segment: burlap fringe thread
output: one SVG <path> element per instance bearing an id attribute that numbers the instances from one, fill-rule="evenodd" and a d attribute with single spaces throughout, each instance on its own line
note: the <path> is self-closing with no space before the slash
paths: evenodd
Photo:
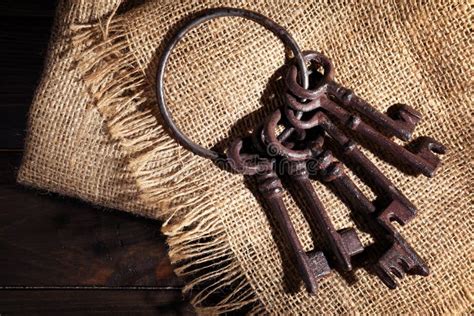
<path id="1" fill-rule="evenodd" d="M 167 241 L 170 247 L 169 255 L 177 275 L 183 278 L 186 282 L 183 292 L 192 296 L 191 302 L 198 313 L 205 314 L 223 313 L 244 308 L 253 314 L 262 312 L 262 307 L 226 240 L 227 236 L 218 214 L 219 206 L 210 201 L 216 201 L 214 188 L 203 187 L 194 183 L 203 160 L 191 159 L 192 155 L 177 144 L 156 120 L 157 114 L 153 108 L 154 96 L 146 96 L 149 89 L 145 74 L 141 69 L 128 45 L 127 32 L 121 17 L 105 22 L 87 26 L 76 26 L 77 33 L 73 37 L 73 43 L 84 45 L 88 47 L 78 59 L 78 67 L 84 75 L 84 80 L 94 101 L 94 105 L 105 119 L 112 140 L 118 142 L 127 155 L 129 172 L 135 177 L 140 194 L 139 198 L 147 205 L 158 210 L 160 219 L 165 220 L 161 230 L 167 237 Z M 155 162 L 149 160 L 156 152 L 160 152 L 161 161 Z M 146 132 L 155 129 L 154 133 Z M 149 217 L 157 217 L 150 213 Z"/>

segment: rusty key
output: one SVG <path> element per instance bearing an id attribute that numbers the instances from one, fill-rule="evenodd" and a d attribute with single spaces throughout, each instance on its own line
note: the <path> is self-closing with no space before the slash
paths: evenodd
<path id="1" fill-rule="evenodd" d="M 336 261 L 340 268 L 346 271 L 352 270 L 351 257 L 363 251 L 363 247 L 357 235 L 356 231 L 352 228 L 347 228 L 336 231 L 336 230 L 317 195 L 308 177 L 306 161 L 289 161 L 288 174 L 297 191 L 301 193 L 308 206 L 309 215 L 315 222 L 322 231 L 330 246 L 332 252 L 336 259 Z"/>
<path id="2" fill-rule="evenodd" d="M 333 80 L 334 76 L 334 68 L 332 62 L 324 55 L 314 51 L 304 52 L 304 57 L 307 62 L 312 62 L 324 68 L 324 72 L 317 85 L 316 89 L 310 90 L 302 88 L 296 80 L 297 70 L 295 66 L 290 67 L 286 77 L 286 83 L 288 88 L 299 97 L 306 99 L 316 99 L 324 94 L 329 96 L 349 110 L 353 110 L 359 112 L 381 129 L 396 137 L 406 141 L 410 139 L 414 128 L 421 118 L 421 114 L 409 106 L 402 104 L 398 104 L 391 107 L 388 112 L 390 116 L 384 114 L 378 111 L 367 102 L 358 96 L 351 90 L 344 87 Z M 299 109 L 299 111 L 307 111 L 308 107 Z"/>
<path id="3" fill-rule="evenodd" d="M 233 168 L 244 174 L 256 176 L 257 184 L 262 197 L 280 226 L 289 245 L 290 250 L 296 261 L 299 273 L 309 293 L 315 294 L 317 290 L 317 280 L 329 274 L 330 268 L 324 254 L 320 251 L 313 251 L 306 253 L 303 248 L 294 228 L 283 201 L 282 196 L 283 187 L 279 178 L 274 170 L 273 161 L 265 163 L 263 159 L 258 163 L 254 163 L 255 158 L 241 153 L 243 143 L 241 139 L 236 139 L 230 146 L 228 150 L 228 156 L 234 165 Z"/>
<path id="4" fill-rule="evenodd" d="M 334 139 L 336 143 L 341 150 L 343 156 L 357 163 L 359 167 L 363 169 L 366 177 L 372 180 L 377 189 L 383 191 L 385 196 L 391 200 L 396 199 L 405 204 L 412 212 L 414 217 L 416 212 L 416 208 L 393 184 L 359 149 L 356 143 L 348 138 L 342 131 L 340 131 L 322 111 L 316 111 L 314 115 L 310 119 L 312 127 L 320 126 Z M 267 121 L 268 123 L 265 127 L 264 131 L 268 141 L 275 144 L 280 144 L 274 133 L 270 132 L 275 129 L 281 117 L 280 109 L 271 114 Z M 292 122 L 292 118 L 288 117 L 291 123 L 298 128 L 305 129 L 308 127 L 299 121 Z M 279 145 L 280 153 L 286 155 L 291 158 L 294 151 L 285 150 Z M 311 155 L 314 154 L 308 149 Z M 295 157 L 299 158 L 300 154 Z"/>
<path id="5" fill-rule="evenodd" d="M 339 166 L 333 167 L 337 162 L 329 151 L 325 151 L 320 155 L 319 159 L 326 162 L 318 167 L 322 168 L 323 176 L 323 181 L 328 181 L 338 188 L 337 192 L 349 203 L 351 209 L 363 216 L 375 234 L 380 235 L 389 243 L 388 247 L 378 260 L 374 268 L 377 275 L 385 285 L 392 289 L 397 288 L 397 283 L 395 277 L 402 278 L 406 273 L 417 274 L 422 276 L 426 276 L 430 273 L 426 264 L 423 260 L 403 238 L 396 230 L 392 223 L 394 221 L 398 222 L 402 226 L 409 222 L 414 217 L 414 213 L 403 204 L 397 200 L 393 200 L 389 205 L 376 216 L 375 221 L 372 215 L 376 212 L 376 208 L 358 188 Z"/>
<path id="6" fill-rule="evenodd" d="M 289 106 L 285 108 L 285 113 L 288 118 L 296 127 L 305 128 L 312 128 L 317 117 L 304 121 L 299 120 L 295 117 L 293 108 L 297 108 L 306 106 L 309 108 L 326 110 L 345 126 L 359 134 L 374 144 L 384 149 L 387 154 L 389 154 L 402 164 L 417 172 L 429 177 L 433 176 L 440 163 L 440 159 L 435 154 L 445 154 L 445 147 L 434 139 L 427 137 L 420 137 L 414 141 L 415 146 L 412 152 L 403 147 L 393 142 L 359 118 L 358 116 L 351 113 L 334 102 L 324 95 L 303 105 L 293 96 L 289 92 L 285 95 Z"/>

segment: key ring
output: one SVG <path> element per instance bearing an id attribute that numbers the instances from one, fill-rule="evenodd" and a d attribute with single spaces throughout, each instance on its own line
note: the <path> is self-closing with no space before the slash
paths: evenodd
<path id="1" fill-rule="evenodd" d="M 423 136 L 409 149 L 390 140 L 386 134 L 405 140 L 409 139 L 420 117 L 419 113 L 407 105 L 396 109 L 395 115 L 382 114 L 351 90 L 334 81 L 334 69 L 330 60 L 319 52 L 307 52 L 303 55 L 298 46 L 286 30 L 263 15 L 242 9 L 219 8 L 200 11 L 178 30 L 167 44 L 159 60 L 157 76 L 157 93 L 158 105 L 166 126 L 178 142 L 193 153 L 220 162 L 222 158 L 232 171 L 252 177 L 262 203 L 277 221 L 300 276 L 310 293 L 315 293 L 318 280 L 331 272 L 325 253 L 315 248 L 309 252 L 305 251 L 290 218 L 284 197 L 284 187 L 280 178 L 284 177 L 294 193 L 289 192 L 294 199 L 302 198 L 304 203 L 295 203 L 307 206 L 307 216 L 323 233 L 335 264 L 344 271 L 353 271 L 353 257 L 367 252 L 353 227 L 337 230 L 332 223 L 310 180 L 310 167 L 321 182 L 328 183 L 340 199 L 368 223 L 368 232 L 381 243 L 383 249 L 370 269 L 390 288 L 398 287 L 395 277 L 400 277 L 407 273 L 425 276 L 430 272 L 424 261 L 399 234 L 393 225 L 393 221 L 403 225 L 416 216 L 416 208 L 357 146 L 356 140 L 346 135 L 356 135 L 360 138 L 383 149 L 385 153 L 399 159 L 400 164 L 416 173 L 432 177 L 441 160 L 435 155 L 444 153 L 444 146 L 432 138 Z M 234 140 L 224 154 L 203 147 L 190 140 L 175 124 L 167 107 L 164 94 L 164 75 L 169 57 L 173 49 L 188 31 L 203 22 L 223 16 L 235 16 L 252 20 L 274 33 L 294 55 L 293 64 L 287 67 L 284 79 L 286 100 L 249 135 Z M 333 154 L 335 149 L 344 161 L 352 165 L 354 173 L 378 194 L 376 200 L 383 203 L 374 204 L 349 177 Z M 311 77 L 312 89 L 308 89 L 308 71 L 306 61 L 311 62 L 310 69 L 315 71 Z M 277 132 L 281 126 L 288 126 L 278 137 Z"/>
<path id="2" fill-rule="evenodd" d="M 159 110 L 163 118 L 165 125 L 180 144 L 195 154 L 214 160 L 218 158 L 226 158 L 225 154 L 208 149 L 194 142 L 185 135 L 175 124 L 166 102 L 164 90 L 164 76 L 167 64 L 172 51 L 180 40 L 185 36 L 185 34 L 198 25 L 205 22 L 216 18 L 233 16 L 240 17 L 253 21 L 261 25 L 274 34 L 282 41 L 285 46 L 291 50 L 294 56 L 296 65 L 298 69 L 299 80 L 304 88 L 308 88 L 308 73 L 303 55 L 295 40 L 291 36 L 284 28 L 265 16 L 255 12 L 243 9 L 235 8 L 214 8 L 204 10 L 198 13 L 189 21 L 176 31 L 167 43 L 159 60 L 157 72 L 156 91 Z"/>

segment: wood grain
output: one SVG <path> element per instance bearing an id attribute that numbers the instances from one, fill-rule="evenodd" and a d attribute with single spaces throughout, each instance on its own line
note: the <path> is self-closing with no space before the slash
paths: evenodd
<path id="1" fill-rule="evenodd" d="M 140 315 L 192 315 L 194 310 L 188 305 L 171 303 L 181 300 L 181 294 L 177 291 L 160 292 L 158 293 L 153 290 L 79 290 L 35 289 L 33 290 L 4 290 L 0 291 L 0 315 L 83 315 L 87 314 Z"/>
<path id="2" fill-rule="evenodd" d="M 160 223 L 114 210 L 100 209 L 86 203 L 39 190 L 25 188 L 15 184 L 15 176 L 20 162 L 25 134 L 28 109 L 41 74 L 50 34 L 56 1 L 18 0 L 1 0 L 0 5 L 0 141 L 0 315 L 63 314 L 89 314 L 93 313 L 183 315 L 193 314 L 193 310 L 181 293 L 182 283 L 173 272 L 168 256 L 164 237 L 160 232 Z"/>
<path id="3" fill-rule="evenodd" d="M 160 222 L 140 218 L 121 212 L 109 210 L 98 210 L 87 204 L 53 194 L 41 193 L 19 187 L 13 184 L 5 184 L 0 187 L 0 203 L 2 207 L 0 214 L 0 251 L 8 256 L 0 256 L 0 286 L 20 285 L 25 286 L 99 285 L 104 286 L 155 286 L 180 288 L 181 283 L 174 275 L 168 258 L 164 238 L 159 232 Z"/>

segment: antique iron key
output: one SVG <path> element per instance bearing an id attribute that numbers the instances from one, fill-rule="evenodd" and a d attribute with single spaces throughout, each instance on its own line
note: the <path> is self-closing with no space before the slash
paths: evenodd
<path id="1" fill-rule="evenodd" d="M 229 147 L 227 153 L 232 163 L 232 168 L 240 173 L 256 177 L 258 188 L 265 202 L 269 208 L 272 214 L 277 220 L 280 227 L 283 231 L 291 252 L 297 263 L 297 267 L 300 275 L 308 291 L 313 294 L 317 292 L 317 280 L 329 274 L 330 270 L 325 255 L 319 251 L 305 252 L 293 226 L 282 198 L 283 187 L 279 178 L 274 169 L 274 160 L 270 160 L 265 158 L 258 160 L 258 155 L 241 154 L 243 139 L 236 139 Z M 255 163 L 256 160 L 261 163 Z"/>
<path id="2" fill-rule="evenodd" d="M 369 226 L 374 230 L 375 237 L 384 239 L 388 246 L 383 253 L 378 259 L 374 269 L 379 278 L 390 288 L 394 288 L 398 285 L 392 275 L 400 278 L 407 272 L 424 276 L 428 275 L 429 270 L 425 263 L 403 238 L 395 229 L 391 222 L 395 221 L 402 225 L 407 223 L 415 216 L 414 212 L 405 205 L 395 199 L 384 209 L 377 214 L 376 208 L 344 172 L 341 167 L 335 173 L 333 168 L 327 171 L 323 168 L 322 172 L 332 176 L 326 177 L 322 180 L 329 182 L 335 187 L 342 198 L 350 204 L 350 208 L 362 217 Z M 326 152 L 323 159 L 334 162 L 334 159 L 330 152 Z"/>
<path id="3" fill-rule="evenodd" d="M 317 89 L 311 91 L 301 88 L 296 81 L 296 67 L 290 67 L 286 77 L 286 83 L 290 92 L 301 98 L 312 99 L 309 103 L 301 104 L 290 94 L 286 94 L 288 105 L 285 110 L 286 115 L 296 128 L 309 129 L 318 124 L 318 116 L 303 122 L 295 117 L 294 111 L 312 111 L 321 108 L 333 116 L 342 124 L 377 146 L 382 147 L 387 154 L 391 155 L 400 162 L 416 172 L 432 178 L 440 162 L 439 158 L 434 153 L 442 154 L 446 151 L 443 145 L 431 138 L 425 137 L 415 140 L 415 147 L 412 152 L 389 140 L 382 134 L 359 118 L 356 114 L 349 113 L 344 107 L 356 110 L 368 116 L 368 118 L 378 126 L 384 124 L 393 134 L 406 135 L 400 139 L 409 139 L 416 123 L 420 118 L 420 114 L 405 105 L 401 108 L 397 115 L 405 120 L 394 120 L 372 108 L 369 104 L 353 94 L 351 90 L 345 88 L 335 83 L 332 79 L 334 73 L 331 62 L 324 55 L 314 52 L 307 52 L 304 57 L 309 61 L 315 61 L 323 66 L 325 70 L 324 77 L 319 80 Z M 406 127 L 411 127 L 408 134 Z"/>
<path id="4" fill-rule="evenodd" d="M 309 205 L 309 216 L 316 222 L 328 241 L 329 244 L 338 264 L 343 270 L 348 271 L 352 270 L 351 257 L 363 251 L 363 247 L 353 228 L 347 228 L 337 231 L 329 218 L 308 177 L 308 172 L 306 168 L 306 161 L 298 161 L 296 162 L 290 162 L 290 167 L 289 176 L 292 182 Z"/>

